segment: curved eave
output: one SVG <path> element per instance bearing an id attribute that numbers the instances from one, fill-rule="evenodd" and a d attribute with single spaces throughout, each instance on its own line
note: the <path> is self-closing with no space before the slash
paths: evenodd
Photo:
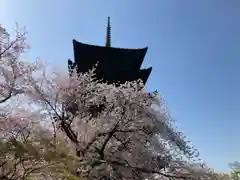
<path id="1" fill-rule="evenodd" d="M 80 45 L 89 47 L 100 48 L 107 48 L 120 50 L 129 51 L 139 51 L 146 52 L 143 54 L 147 54 L 146 53 L 148 49 L 148 48 L 147 46 L 143 48 L 124 48 L 110 47 L 100 46 L 88 44 L 80 42 L 76 41 L 78 40 L 73 39 L 73 45 L 76 46 Z"/>
<path id="2" fill-rule="evenodd" d="M 98 62 L 94 62 L 98 59 L 100 64 L 105 63 L 109 64 L 107 66 L 111 65 L 113 69 L 114 68 L 124 67 L 126 68 L 130 67 L 136 70 L 141 68 L 139 67 L 141 67 L 148 48 L 149 47 L 134 49 L 118 48 L 101 46 L 91 45 L 79 42 L 74 39 L 73 38 L 74 58 L 76 63 L 82 65 L 80 64 L 84 64 L 84 66 L 89 66 L 89 68 L 91 68 Z M 110 56 L 117 57 L 118 60 L 112 61 L 110 57 L 112 57 Z"/>
<path id="3" fill-rule="evenodd" d="M 139 73 L 139 78 L 142 79 L 142 80 L 145 85 L 151 73 L 152 69 L 152 67 L 150 67 L 146 69 L 141 69 Z"/>

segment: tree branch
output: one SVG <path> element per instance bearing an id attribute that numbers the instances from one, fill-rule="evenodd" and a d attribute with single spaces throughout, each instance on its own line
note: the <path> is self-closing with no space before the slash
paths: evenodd
<path id="1" fill-rule="evenodd" d="M 126 160 L 126 163 L 122 163 L 118 161 L 110 161 L 110 163 L 120 166 L 128 167 L 132 169 L 133 170 L 143 173 L 152 174 L 156 174 L 169 178 L 185 179 L 186 179 L 186 180 L 190 178 L 186 176 L 181 176 L 166 174 L 158 171 L 152 170 L 145 168 L 138 167 L 136 166 L 131 166 Z"/>

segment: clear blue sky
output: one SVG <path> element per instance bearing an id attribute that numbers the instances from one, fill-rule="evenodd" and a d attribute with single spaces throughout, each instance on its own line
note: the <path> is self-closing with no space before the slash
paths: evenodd
<path id="1" fill-rule="evenodd" d="M 157 89 L 164 97 L 171 114 L 177 121 L 180 127 L 199 150 L 203 159 L 211 166 L 221 171 L 227 170 L 229 161 L 240 160 L 239 126 L 240 122 L 240 79 L 240 30 L 240 0 L 232 0 L 144 0 L 84 0 L 0 0 L 0 22 L 8 29 L 14 28 L 14 22 L 18 21 L 20 25 L 26 25 L 29 35 L 29 41 L 32 48 L 29 53 L 29 57 L 34 58 L 39 57 L 50 62 L 51 67 L 67 70 L 67 59 L 73 57 L 72 41 L 73 37 L 83 42 L 99 45 L 104 45 L 105 39 L 105 28 L 107 17 L 111 15 L 112 27 L 112 46 L 131 48 L 149 47 L 143 67 L 153 66 L 153 71 L 148 83 L 148 89 L 152 90 Z"/>

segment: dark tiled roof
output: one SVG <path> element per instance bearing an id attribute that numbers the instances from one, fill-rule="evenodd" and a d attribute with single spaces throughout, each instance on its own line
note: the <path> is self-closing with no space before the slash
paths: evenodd
<path id="1" fill-rule="evenodd" d="M 138 49 L 130 49 L 118 48 L 99 46 L 86 44 L 73 40 L 74 54 L 74 59 L 76 64 L 79 72 L 86 72 L 90 69 L 92 69 L 98 62 L 98 66 L 96 72 L 98 77 L 102 79 L 102 78 L 110 83 L 113 82 L 119 82 L 130 81 L 135 80 L 139 78 L 143 80 L 144 84 L 146 82 L 151 72 L 152 68 L 140 70 L 144 58 L 147 51 L 147 47 Z"/>

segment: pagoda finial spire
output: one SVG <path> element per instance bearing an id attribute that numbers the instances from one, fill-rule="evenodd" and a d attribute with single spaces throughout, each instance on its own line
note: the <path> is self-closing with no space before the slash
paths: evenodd
<path id="1" fill-rule="evenodd" d="M 106 45 L 105 43 L 106 47 L 111 47 L 111 28 L 110 21 L 110 17 L 108 17 L 107 31 L 106 38 Z"/>

